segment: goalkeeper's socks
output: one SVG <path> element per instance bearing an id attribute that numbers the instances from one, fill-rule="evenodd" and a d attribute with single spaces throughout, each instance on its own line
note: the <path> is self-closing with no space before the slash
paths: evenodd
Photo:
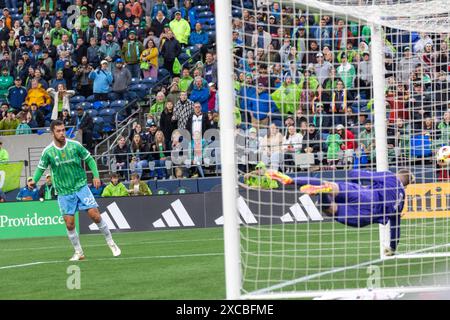
<path id="1" fill-rule="evenodd" d="M 102 219 L 97 225 L 102 234 L 104 235 L 107 243 L 109 244 L 113 243 L 113 241 L 111 233 L 105 221 Z"/>
<path id="2" fill-rule="evenodd" d="M 68 237 L 74 248 L 76 252 L 83 253 L 83 250 L 82 250 L 79 238 L 79 236 L 76 231 L 76 229 L 72 229 L 74 230 L 67 230 Z"/>
<path id="3" fill-rule="evenodd" d="M 331 204 L 331 198 L 329 194 L 324 193 L 320 193 L 319 195 L 321 200 L 320 199 L 320 204 L 323 212 L 329 209 Z"/>

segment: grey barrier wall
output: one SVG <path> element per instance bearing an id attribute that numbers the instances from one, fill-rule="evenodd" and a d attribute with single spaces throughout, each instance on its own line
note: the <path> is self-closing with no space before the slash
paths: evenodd
<path id="1" fill-rule="evenodd" d="M 114 232 L 141 231 L 150 231 L 189 228 L 196 228 L 219 227 L 223 225 L 221 192 L 205 192 L 207 193 L 168 195 L 161 195 L 134 197 L 121 197 L 101 198 L 97 199 L 102 216 L 110 228 Z M 242 191 L 238 201 L 239 219 L 241 223 L 249 225 L 311 222 L 328 220 L 320 215 L 311 198 L 303 196 L 294 190 L 284 192 L 280 190 L 273 191 L 249 190 Z M 98 228 L 83 212 L 80 216 L 80 233 L 98 233 Z"/>

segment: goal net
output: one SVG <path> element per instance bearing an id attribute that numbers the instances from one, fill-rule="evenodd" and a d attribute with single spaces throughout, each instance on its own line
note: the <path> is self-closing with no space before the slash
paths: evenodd
<path id="1" fill-rule="evenodd" d="M 274 1 L 233 0 L 220 2 L 216 9 L 217 27 L 232 38 L 231 48 L 218 38 L 219 86 L 221 117 L 224 197 L 237 196 L 236 205 L 224 205 L 227 272 L 228 297 L 259 298 L 282 297 L 359 297 L 362 291 L 385 293 L 436 290 L 449 288 L 448 268 L 450 253 L 450 170 L 435 161 L 436 150 L 450 143 L 449 80 L 450 37 L 449 18 L 450 2 L 446 0 L 330 0 L 326 1 L 304 0 Z M 407 186 L 404 195 L 387 187 L 387 179 L 367 178 L 368 171 L 376 175 L 389 170 L 394 175 L 403 171 L 412 183 Z M 301 181 L 314 181 L 310 178 L 336 183 L 340 190 L 334 197 L 300 191 Z M 300 182 L 286 185 L 267 176 L 267 172 L 282 172 Z M 227 147 L 233 146 L 236 161 L 230 159 Z M 234 144 L 224 141 L 225 134 L 235 136 Z M 235 176 L 238 190 L 234 193 L 230 174 Z M 401 217 L 391 208 L 401 208 L 404 203 Z M 231 126 L 227 120 L 235 120 Z"/>

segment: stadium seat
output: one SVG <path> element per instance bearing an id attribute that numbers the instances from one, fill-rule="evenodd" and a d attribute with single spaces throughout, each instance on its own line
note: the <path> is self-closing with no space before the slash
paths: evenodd
<path id="1" fill-rule="evenodd" d="M 137 78 L 132 78 L 129 86 L 131 86 L 139 84 L 140 80 Z"/>
<path id="2" fill-rule="evenodd" d="M 198 11 L 197 18 L 209 18 L 214 17 L 214 14 L 210 11 L 200 11 L 199 13 Z"/>
<path id="3" fill-rule="evenodd" d="M 101 134 L 103 131 L 104 121 L 102 117 L 100 117 L 94 116 L 93 119 L 94 126 L 93 131 L 93 138 L 96 139 L 101 139 Z M 91 111 L 95 111 L 95 112 L 97 111 L 93 110 Z"/>
<path id="4" fill-rule="evenodd" d="M 165 195 L 170 194 L 169 190 L 168 190 L 164 188 L 158 188 L 155 193 L 155 194 L 160 195 Z"/>
<path id="5" fill-rule="evenodd" d="M 92 105 L 93 109 L 100 110 L 106 108 L 110 107 L 109 106 L 109 101 L 95 101 Z"/>
<path id="6" fill-rule="evenodd" d="M 175 194 L 182 194 L 191 193 L 190 189 L 185 187 L 180 187 L 176 189 L 174 193 Z"/>
<path id="7" fill-rule="evenodd" d="M 209 11 L 210 9 L 211 8 L 207 5 L 198 5 L 196 6 L 195 7 L 195 8 L 197 12 L 197 14 L 198 14 L 205 11 Z"/>
<path id="8" fill-rule="evenodd" d="M 207 31 L 209 42 L 211 43 L 215 43 L 216 39 L 216 32 L 214 31 L 209 31 L 208 33 Z"/>
<path id="9" fill-rule="evenodd" d="M 149 91 L 146 85 L 141 84 L 137 84 L 129 87 L 129 91 L 133 92 L 137 95 L 138 99 L 144 99 L 146 95 L 147 95 Z"/>
<path id="10" fill-rule="evenodd" d="M 92 103 L 85 101 L 86 102 L 82 102 L 78 104 L 77 105 L 76 107 L 80 106 L 84 108 L 84 110 L 87 110 L 92 109 L 93 106 Z"/>
<path id="11" fill-rule="evenodd" d="M 21 21 L 23 19 L 23 15 L 21 14 L 15 13 L 17 14 L 11 14 L 11 17 L 13 21 L 17 20 Z"/>
<path id="12" fill-rule="evenodd" d="M 95 102 L 96 100 L 94 95 L 92 95 L 88 97 L 87 96 L 86 101 L 91 102 Z"/>
<path id="13" fill-rule="evenodd" d="M 204 32 L 215 31 L 215 26 L 213 25 L 204 24 L 202 28 Z"/>
<path id="14" fill-rule="evenodd" d="M 160 68 L 158 72 L 158 78 L 157 80 L 158 82 L 162 82 L 166 84 L 170 82 L 170 73 L 167 69 L 161 68 Z"/>
<path id="15" fill-rule="evenodd" d="M 89 116 L 94 117 L 96 117 L 98 114 L 97 110 L 93 109 L 89 109 L 91 110 L 87 110 L 86 112 Z"/>
<path id="16" fill-rule="evenodd" d="M 215 25 L 216 23 L 215 18 L 213 17 L 211 18 L 207 18 L 207 20 L 205 22 L 206 24 L 211 25 Z"/>
<path id="17" fill-rule="evenodd" d="M 128 101 L 126 100 L 115 100 L 110 103 L 109 107 L 115 109 L 121 109 L 125 107 L 127 105 Z"/>
<path id="18" fill-rule="evenodd" d="M 115 114 L 114 109 L 107 108 L 105 109 L 101 109 L 99 113 L 99 117 L 100 115 L 103 119 L 104 123 L 103 131 L 106 132 L 111 132 L 115 130 Z"/>
<path id="19" fill-rule="evenodd" d="M 185 53 L 181 53 L 178 57 L 179 62 L 183 65 L 190 59 L 190 56 L 189 55 Z"/>
<path id="20" fill-rule="evenodd" d="M 72 104 L 77 105 L 79 103 L 86 101 L 86 98 L 83 96 L 74 96 L 70 98 L 69 102 Z"/>
<path id="21" fill-rule="evenodd" d="M 235 18 L 240 18 L 242 15 L 242 10 L 237 9 L 233 9 L 232 12 L 232 16 Z"/>

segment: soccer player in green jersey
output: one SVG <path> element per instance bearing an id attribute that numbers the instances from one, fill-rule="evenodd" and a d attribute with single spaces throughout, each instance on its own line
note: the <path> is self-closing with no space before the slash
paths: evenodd
<path id="1" fill-rule="evenodd" d="M 110 231 L 106 223 L 102 218 L 98 209 L 98 205 L 92 193 L 87 185 L 87 177 L 85 171 L 82 166 L 82 161 L 85 161 L 93 173 L 93 184 L 97 189 L 101 184 L 96 163 L 88 151 L 77 141 L 66 139 L 64 122 L 56 120 L 51 123 L 50 127 L 53 137 L 53 142 L 44 149 L 35 173 L 33 179 L 36 183 L 45 171 L 50 165 L 54 185 L 58 194 L 58 200 L 61 213 L 63 216 L 66 224 L 68 236 L 75 250 L 75 252 L 70 261 L 82 260 L 85 258 L 75 226 L 75 215 L 78 210 L 86 210 L 89 216 L 97 225 L 99 229 L 104 235 L 108 245 L 114 256 L 119 256 L 121 252 L 120 248 L 114 242 Z"/>

